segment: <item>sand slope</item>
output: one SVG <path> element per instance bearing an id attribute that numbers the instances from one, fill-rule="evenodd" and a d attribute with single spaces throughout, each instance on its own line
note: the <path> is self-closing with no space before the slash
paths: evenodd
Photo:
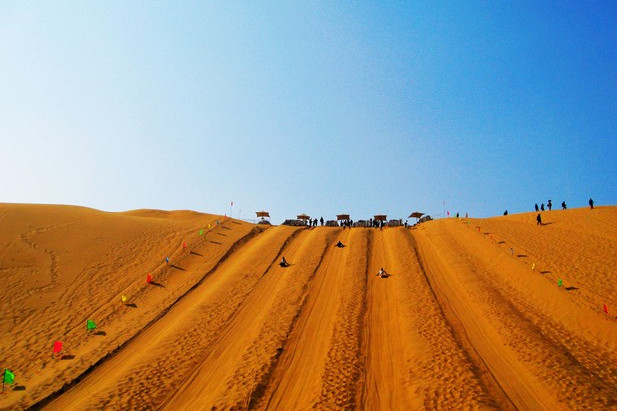
<path id="1" fill-rule="evenodd" d="M 384 409 L 608 409 L 617 407 L 617 323 L 616 319 L 617 207 L 543 212 L 544 226 L 536 226 L 534 213 L 479 220 L 452 219 L 435 221 L 412 228 L 361 229 L 272 227 L 266 228 L 200 213 L 145 210 L 112 214 L 78 207 L 0 204 L 0 220 L 5 228 L 0 236 L 0 274 L 4 282 L 2 308 L 0 358 L 17 376 L 17 391 L 13 386 L 0 397 L 0 407 L 20 409 L 32 406 L 54 409 Z M 68 359 L 50 359 L 54 339 L 63 340 Z M 104 334 L 86 335 L 84 321 L 93 317 Z M 150 271 L 161 286 L 146 285 L 144 275 Z M 381 266 L 389 270 L 389 279 L 374 276 Z M 119 295 L 128 294 L 134 306 L 121 305 Z M 277 264 L 283 254 L 292 265 L 284 269 Z M 602 303 L 608 304 L 610 315 L 602 313 Z M 339 239 L 346 247 L 333 247 Z"/>

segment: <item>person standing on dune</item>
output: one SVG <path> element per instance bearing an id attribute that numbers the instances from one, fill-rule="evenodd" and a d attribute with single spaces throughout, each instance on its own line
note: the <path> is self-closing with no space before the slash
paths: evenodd
<path id="1" fill-rule="evenodd" d="M 565 201 L 563 201 L 562 204 L 562 209 L 564 210 L 568 209 L 567 208 Z"/>
<path id="2" fill-rule="evenodd" d="M 538 212 L 539 212 L 539 207 L 537 203 L 535 205 L 535 211 Z"/>
<path id="3" fill-rule="evenodd" d="M 536 218 L 537 222 L 537 225 L 543 225 L 541 215 L 542 214 L 538 213 Z"/>
<path id="4" fill-rule="evenodd" d="M 588 204 L 589 202 L 590 209 L 593 209 L 594 207 L 594 200 L 593 202 L 592 198 L 590 198 Z"/>
<path id="5" fill-rule="evenodd" d="M 549 198 L 547 205 L 548 210 L 551 211 L 552 209 L 552 202 Z"/>

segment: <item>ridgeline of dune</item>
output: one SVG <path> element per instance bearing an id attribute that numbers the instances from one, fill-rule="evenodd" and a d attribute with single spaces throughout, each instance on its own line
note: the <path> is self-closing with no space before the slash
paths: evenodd
<path id="1" fill-rule="evenodd" d="M 111 213 L 71 206 L 0 204 L 0 277 L 3 281 L 0 326 L 0 359 L 17 377 L 0 398 L 0 408 L 99 409 L 362 409 L 381 410 L 491 408 L 571 409 L 580 408 L 605 409 L 617 406 L 617 272 L 617 207 L 543 212 L 544 226 L 536 225 L 535 212 L 484 219 L 446 219 L 424 223 L 410 229 L 263 227 L 228 218 L 189 211 L 139 210 Z M 63 341 L 63 351 L 52 359 L 53 341 Z M 391 274 L 387 279 L 374 276 L 382 266 Z M 86 330 L 86 320 L 93 319 L 98 327 L 90 333 Z M 291 265 L 283 268 L 278 263 L 283 255 Z M 340 239 L 346 247 L 333 247 Z"/>

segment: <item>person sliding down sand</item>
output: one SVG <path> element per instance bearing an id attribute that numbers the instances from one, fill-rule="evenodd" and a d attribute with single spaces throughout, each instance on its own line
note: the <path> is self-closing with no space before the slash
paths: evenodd
<path id="1" fill-rule="evenodd" d="M 340 248 L 344 247 L 344 245 L 341 241 L 337 241 L 339 242 L 336 244 L 336 247 Z"/>
<path id="2" fill-rule="evenodd" d="M 282 267 L 288 267 L 289 264 L 288 263 L 285 259 L 285 257 L 283 256 L 281 261 L 279 265 Z"/>
<path id="3" fill-rule="evenodd" d="M 386 278 L 390 275 L 384 270 L 383 266 L 378 272 L 376 275 L 382 278 Z"/>

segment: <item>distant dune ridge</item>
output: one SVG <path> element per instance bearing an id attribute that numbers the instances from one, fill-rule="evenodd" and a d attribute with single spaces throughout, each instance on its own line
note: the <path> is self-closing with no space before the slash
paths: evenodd
<path id="1" fill-rule="evenodd" d="M 220 216 L 187 211 L 138 210 L 114 214 L 77 206 L 0 204 L 0 276 L 2 280 L 0 328 L 0 366 L 13 372 L 15 379 L 0 396 L 0 409 L 46 408 L 59 410 L 108 409 L 359 409 L 382 410 L 488 408 L 559 409 L 617 409 L 617 207 L 544 211 L 542 227 L 536 224 L 536 212 L 481 219 L 440 219 L 409 228 L 313 228 L 280 226 L 264 227 Z M 374 276 L 382 266 L 392 275 L 386 279 Z M 88 319 L 97 323 L 92 333 L 85 329 Z M 291 266 L 284 268 L 277 265 L 283 255 Z M 340 239 L 346 247 L 334 247 Z"/>

